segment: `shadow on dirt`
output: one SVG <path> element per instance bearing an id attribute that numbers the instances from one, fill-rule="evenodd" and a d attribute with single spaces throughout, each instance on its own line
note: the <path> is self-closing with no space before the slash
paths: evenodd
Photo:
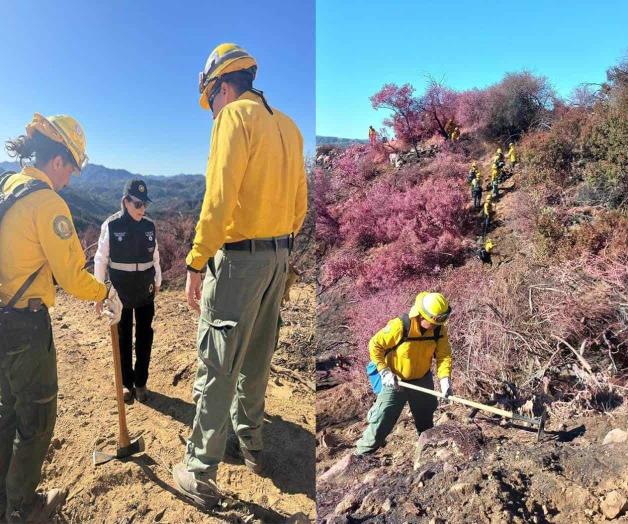
<path id="1" fill-rule="evenodd" d="M 284 492 L 293 494 L 302 493 L 315 501 L 315 436 L 298 425 L 287 421 L 278 416 L 272 416 L 266 415 L 263 433 L 265 444 L 264 456 L 265 470 L 263 475 L 271 479 L 277 488 Z M 195 414 L 195 406 L 191 403 L 178 398 L 168 396 L 158 392 L 151 392 L 151 397 L 146 405 L 180 422 L 191 428 Z M 232 463 L 240 463 L 229 458 L 225 458 L 225 462 Z"/>
<path id="2" fill-rule="evenodd" d="M 265 419 L 264 435 L 265 447 L 265 468 L 264 475 L 271 479 L 277 488 L 286 493 L 303 493 L 312 500 L 316 500 L 315 473 L 315 436 L 298 425 L 288 422 L 277 416 L 272 416 Z"/>
<path id="3" fill-rule="evenodd" d="M 154 470 L 158 465 L 148 454 L 141 457 L 133 458 L 132 462 L 136 463 L 150 480 L 164 490 L 170 493 L 181 501 L 194 507 L 205 514 L 214 516 L 225 522 L 230 522 L 235 524 L 243 522 L 242 515 L 252 515 L 264 522 L 275 523 L 284 522 L 287 517 L 272 510 L 251 502 L 245 501 L 227 496 L 222 499 L 218 509 L 210 510 L 188 499 L 180 493 L 170 484 L 159 477 Z M 239 515 L 232 514 L 237 512 Z"/>

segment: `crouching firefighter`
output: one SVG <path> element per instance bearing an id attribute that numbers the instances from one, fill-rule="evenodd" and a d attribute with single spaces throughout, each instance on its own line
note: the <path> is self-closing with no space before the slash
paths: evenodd
<path id="1" fill-rule="evenodd" d="M 11 523 L 34 522 L 50 522 L 50 517 L 65 501 L 65 491 L 54 488 L 45 493 L 35 492 L 41 478 L 41 469 L 55 426 L 58 388 L 55 345 L 53 340 L 49 310 L 55 304 L 55 289 L 53 279 L 67 292 L 82 300 L 101 301 L 108 297 L 109 303 L 121 306 L 113 288 L 109 289 L 84 269 L 85 259 L 67 204 L 57 193 L 69 183 L 72 174 L 78 175 L 87 162 L 83 132 L 78 122 L 69 116 L 62 115 L 46 117 L 36 113 L 26 128 L 26 134 L 7 142 L 6 148 L 9 155 L 18 159 L 22 168 L 21 172 L 3 176 L 0 180 L 0 519 Z"/>
<path id="2" fill-rule="evenodd" d="M 437 407 L 437 398 L 420 392 L 398 386 L 399 379 L 426 388 L 433 389 L 433 378 L 430 369 L 434 357 L 442 393 L 448 396 L 452 394 L 450 377 L 452 362 L 447 330 L 445 324 L 452 310 L 443 294 L 422 291 L 417 297 L 409 313 L 389 321 L 387 326 L 374 335 L 369 344 L 370 355 L 372 360 L 366 370 L 374 390 L 377 394 L 377 399 L 367 415 L 368 426 L 356 445 L 356 454 L 361 455 L 373 452 L 385 444 L 385 439 L 393 429 L 406 403 L 410 406 L 416 429 L 419 434 L 433 426 L 433 414 Z"/>
<path id="3" fill-rule="evenodd" d="M 162 277 L 155 224 L 145 213 L 149 201 L 147 185 L 143 180 L 135 179 L 126 184 L 121 203 L 121 210 L 108 218 L 102 225 L 97 251 L 94 260 L 94 276 L 104 282 L 107 269 L 112 283 L 118 292 L 123 305 L 121 319 L 118 325 L 120 348 L 124 400 L 129 404 L 135 396 L 139 402 L 146 402 L 148 373 L 153 339 L 152 321 L 155 313 L 154 298 L 161 285 Z M 133 368 L 133 320 L 135 316 L 135 344 L 136 362 Z M 102 309 L 102 304 L 96 304 L 97 313 Z"/>

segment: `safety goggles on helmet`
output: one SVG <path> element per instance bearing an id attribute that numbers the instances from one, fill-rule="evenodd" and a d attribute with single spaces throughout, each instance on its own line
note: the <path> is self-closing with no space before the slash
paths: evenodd
<path id="1" fill-rule="evenodd" d="M 429 321 L 436 324 L 441 324 L 445 322 L 448 318 L 449 317 L 451 312 L 451 308 L 449 308 L 446 312 L 435 316 L 430 315 L 429 312 L 426 311 L 427 316 L 429 316 Z"/>

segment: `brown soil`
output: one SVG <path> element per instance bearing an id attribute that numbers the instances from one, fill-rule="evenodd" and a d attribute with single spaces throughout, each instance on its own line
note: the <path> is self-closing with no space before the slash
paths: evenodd
<path id="1" fill-rule="evenodd" d="M 625 406 L 609 414 L 595 414 L 568 421 L 552 420 L 545 438 L 537 443 L 535 429 L 500 425 L 498 420 L 479 414 L 472 422 L 467 419 L 468 410 L 459 406 L 441 405 L 436 415 L 437 426 L 417 437 L 409 410 L 405 410 L 385 446 L 370 456 L 358 458 L 352 455 L 354 444 L 365 428 L 364 413 L 375 399 L 371 393 L 360 394 L 348 384 L 318 393 L 317 418 L 328 422 L 318 427 L 317 474 L 318 518 L 321 523 L 385 522 L 391 523 L 560 523 L 606 522 L 601 503 L 613 492 L 628 494 L 628 442 L 603 445 L 602 440 L 612 428 L 628 429 L 628 410 Z M 611 522 L 628 522 L 625 511 Z M 345 400 L 352 409 L 348 414 Z"/>
<path id="2" fill-rule="evenodd" d="M 159 295 L 156 302 L 155 337 L 148 386 L 151 397 L 145 406 L 137 402 L 126 408 L 131 439 L 143 434 L 147 451 L 124 461 L 112 461 L 96 468 L 92 464 L 92 450 L 116 451 L 117 419 L 109 329 L 104 320 L 97 318 L 90 305 L 60 293 L 52 317 L 58 357 L 59 389 L 58 419 L 52 446 L 43 469 L 42 488 L 63 487 L 69 489 L 69 499 L 55 522 L 84 523 L 283 522 L 297 515 L 306 522 L 315 518 L 314 441 L 315 418 L 312 350 L 310 344 L 313 334 L 314 288 L 309 284 L 299 284 L 291 290 L 291 301 L 285 306 L 283 314 L 286 325 L 282 330 L 279 347 L 275 355 L 266 400 L 266 422 L 265 429 L 267 473 L 258 477 L 241 464 L 224 464 L 219 468 L 218 481 L 220 487 L 230 493 L 215 511 L 205 512 L 187 502 L 173 487 L 171 468 L 182 459 L 185 439 L 189 435 L 194 414 L 191 391 L 196 368 L 195 339 L 197 320 L 187 307 L 182 290 L 168 290 Z"/>

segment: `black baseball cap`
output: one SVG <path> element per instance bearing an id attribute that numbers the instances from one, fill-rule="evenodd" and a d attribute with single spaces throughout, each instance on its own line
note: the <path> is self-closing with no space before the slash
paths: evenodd
<path id="1" fill-rule="evenodd" d="M 152 202 L 152 200 L 148 197 L 148 193 L 146 184 L 143 180 L 139 179 L 135 179 L 128 181 L 125 187 L 125 191 L 124 196 L 132 196 L 144 202 Z"/>

